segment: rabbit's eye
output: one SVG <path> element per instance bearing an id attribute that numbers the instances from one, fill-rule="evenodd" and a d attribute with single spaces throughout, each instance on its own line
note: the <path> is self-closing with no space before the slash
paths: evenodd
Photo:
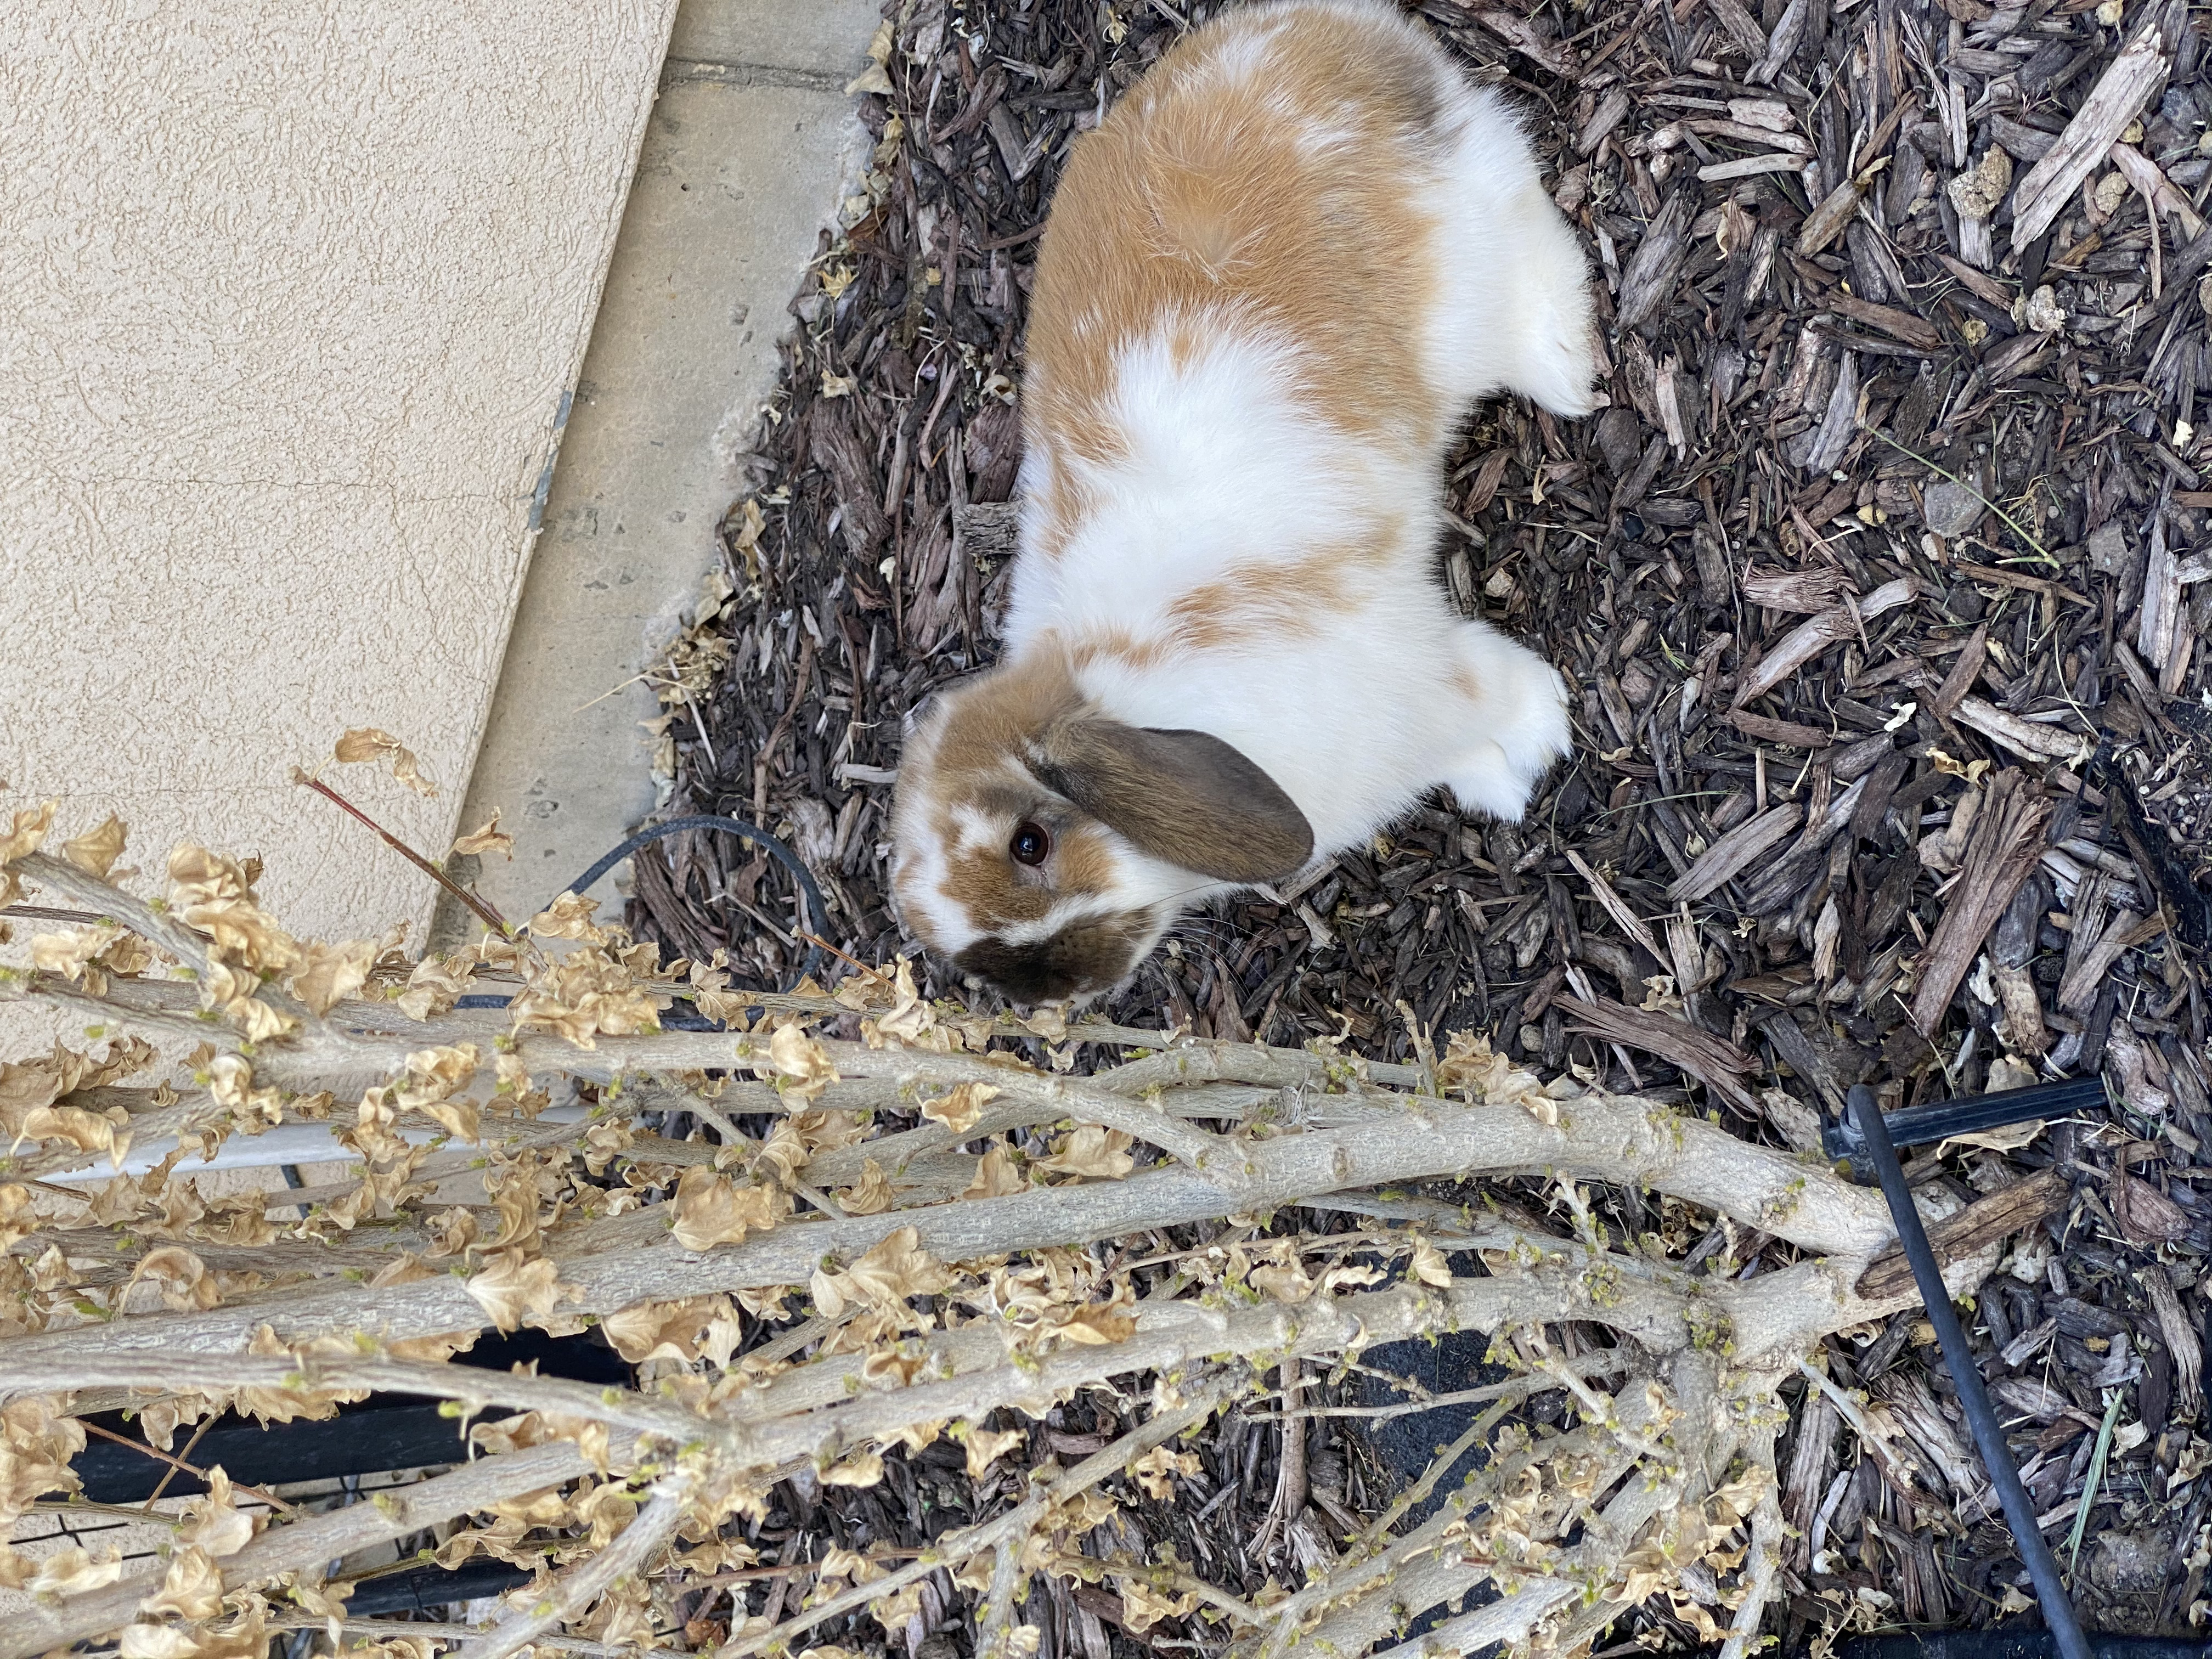
<path id="1" fill-rule="evenodd" d="M 1017 828 L 1009 843 L 1009 853 L 1017 862 L 1024 866 L 1036 866 L 1044 862 L 1051 849 L 1051 839 L 1048 831 L 1035 821 L 1024 821 Z"/>

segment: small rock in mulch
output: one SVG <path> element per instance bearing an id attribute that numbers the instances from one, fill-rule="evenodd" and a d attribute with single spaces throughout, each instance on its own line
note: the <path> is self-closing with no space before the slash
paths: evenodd
<path id="1" fill-rule="evenodd" d="M 1927 529 L 1936 534 L 1948 538 L 1963 536 L 1973 529 L 1989 509 L 1979 495 L 1964 484 L 1942 478 L 1929 485 L 1923 493 L 1923 513 Z"/>
<path id="2" fill-rule="evenodd" d="M 2089 1566 L 2090 1576 L 2100 1589 L 2113 1594 L 2140 1594 L 2161 1589 L 2174 1562 L 2173 1539 L 2163 1529 L 2147 1532 L 2108 1533 L 2098 1537 Z"/>

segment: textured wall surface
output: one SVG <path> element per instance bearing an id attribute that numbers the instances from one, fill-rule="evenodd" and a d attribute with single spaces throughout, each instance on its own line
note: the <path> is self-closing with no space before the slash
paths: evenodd
<path id="1" fill-rule="evenodd" d="M 426 801 L 361 767 L 333 769 L 332 779 L 422 850 L 441 854 L 453 832 L 528 555 L 532 504 L 591 325 L 674 9 L 673 0 L 477 1 L 458 7 L 420 0 L 65 0 L 0 9 L 0 806 L 60 795 L 59 835 L 82 832 L 112 806 L 132 828 L 131 864 L 153 873 L 184 834 L 267 860 L 266 899 L 301 932 L 331 933 L 429 915 L 428 884 L 361 829 L 286 780 L 351 725 L 384 726 L 413 746 L 445 787 Z"/>

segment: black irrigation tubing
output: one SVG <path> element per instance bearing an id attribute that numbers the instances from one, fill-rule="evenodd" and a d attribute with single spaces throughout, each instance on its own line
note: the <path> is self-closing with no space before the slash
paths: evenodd
<path id="1" fill-rule="evenodd" d="M 565 890 L 582 894 L 614 866 L 646 845 L 684 830 L 717 830 L 752 842 L 787 867 L 793 874 L 805 901 L 806 919 L 816 931 L 826 927 L 827 906 L 816 879 L 799 856 L 781 839 L 746 822 L 726 816 L 701 814 L 672 819 L 636 832 L 605 854 Z M 793 988 L 819 970 L 825 953 L 822 945 L 809 939 L 807 952 L 792 983 Z M 486 1009 L 507 1007 L 509 997 L 482 994 L 462 996 L 455 1001 L 457 1007 Z M 719 1030 L 721 1024 L 696 1015 L 680 1015 L 663 1020 L 664 1025 L 683 1030 Z"/>
<path id="2" fill-rule="evenodd" d="M 1884 1115 L 1884 1127 L 1893 1148 L 1937 1144 L 1948 1138 L 2036 1120 L 2059 1118 L 2105 1105 L 2109 1099 L 2100 1074 L 1910 1107 Z M 1830 1120 L 1822 1109 L 1824 1151 L 1832 1159 L 1850 1159 L 1856 1176 L 1863 1181 L 1871 1172 L 1863 1137 L 1850 1116 Z"/>
<path id="3" fill-rule="evenodd" d="M 1875 1091 L 1863 1083 L 1849 1090 L 1848 1105 L 1880 1182 L 1927 1314 L 1937 1334 L 1948 1369 L 2022 1559 L 2033 1578 L 2049 1634 L 2060 1659 L 2093 1659 L 2055 1559 L 2042 1536 L 2033 1504 L 2026 1491 L 1917 1212 Z"/>

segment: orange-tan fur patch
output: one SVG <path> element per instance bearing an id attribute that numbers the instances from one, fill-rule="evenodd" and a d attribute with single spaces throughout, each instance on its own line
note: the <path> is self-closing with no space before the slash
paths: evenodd
<path id="1" fill-rule="evenodd" d="M 1070 660 L 1077 669 L 1086 668 L 1103 659 L 1111 659 L 1138 671 L 1158 666 L 1175 655 L 1173 642 L 1158 638 L 1140 638 L 1123 628 L 1106 628 L 1080 636 L 1070 644 Z"/>
<path id="2" fill-rule="evenodd" d="M 1292 344 L 1301 395 L 1318 416 L 1358 436 L 1431 447 L 1440 435 L 1406 389 L 1423 379 L 1418 321 L 1431 310 L 1438 282 L 1426 215 L 1408 185 L 1409 162 L 1431 139 L 1443 106 L 1437 65 L 1387 20 L 1322 11 L 1258 12 L 1206 28 L 1169 52 L 1096 131 L 1077 143 L 1053 204 L 1035 285 L 1024 405 L 1033 442 L 1047 434 L 1079 459 L 1106 465 L 1124 453 L 1111 402 L 1124 349 L 1170 320 L 1230 307 Z M 1041 504 L 1064 527 L 1084 510 L 1076 486 L 1065 483 Z M 1231 75 L 1224 58 L 1254 55 L 1253 38 L 1267 40 L 1261 62 Z M 1188 354 L 1201 343 L 1194 332 L 1170 340 L 1170 349 Z M 1347 142 L 1334 149 L 1312 141 L 1333 132 Z"/>
<path id="3" fill-rule="evenodd" d="M 1221 578 L 1185 592 L 1168 606 L 1175 642 L 1195 651 L 1232 649 L 1312 635 L 1328 620 L 1361 608 L 1374 582 L 1376 568 L 1395 558 L 1404 521 L 1395 516 L 1377 525 L 1372 537 L 1355 542 L 1326 544 L 1284 563 L 1246 562 L 1231 568 Z"/>

